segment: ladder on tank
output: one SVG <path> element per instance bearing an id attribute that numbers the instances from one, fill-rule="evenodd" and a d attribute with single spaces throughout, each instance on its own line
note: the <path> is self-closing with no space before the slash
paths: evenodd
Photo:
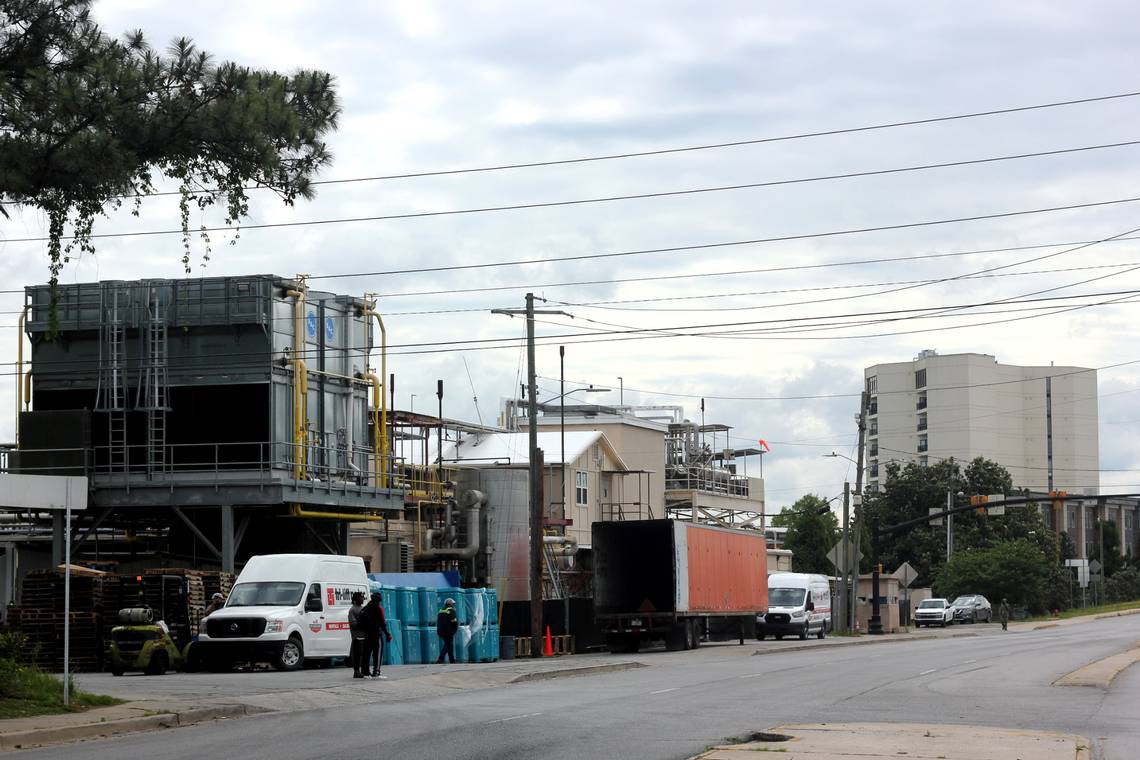
<path id="1" fill-rule="evenodd" d="M 160 294 L 157 288 L 151 288 L 148 308 L 148 318 L 145 336 L 145 356 L 142 381 L 142 408 L 146 413 L 147 449 L 147 475 L 165 472 L 168 467 L 166 440 L 167 423 L 166 414 L 169 410 L 168 397 L 168 330 Z"/>
<path id="2" fill-rule="evenodd" d="M 110 472 L 126 472 L 128 463 L 127 450 L 127 423 L 126 418 L 127 392 L 124 368 L 125 335 L 126 329 L 123 312 L 126 304 L 120 307 L 120 289 L 116 283 L 110 283 L 104 287 L 102 294 L 103 308 L 100 372 L 100 384 L 96 409 L 107 414 L 108 426 L 108 448 L 107 465 Z"/>

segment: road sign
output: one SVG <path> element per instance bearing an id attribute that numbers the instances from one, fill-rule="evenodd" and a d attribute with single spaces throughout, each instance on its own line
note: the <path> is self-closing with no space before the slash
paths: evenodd
<path id="1" fill-rule="evenodd" d="M 941 526 L 943 523 L 943 518 L 941 517 L 930 519 L 929 524 L 933 526 Z M 929 508 L 928 514 L 936 514 L 945 511 L 940 507 L 936 508 Z"/>
<path id="2" fill-rule="evenodd" d="M 1001 504 L 996 506 L 987 506 L 987 514 L 991 516 L 1003 516 L 1006 512 L 1006 504 Z M 1006 497 L 1004 494 L 991 494 L 986 497 L 989 503 L 1005 501 Z"/>
<path id="3" fill-rule="evenodd" d="M 1103 567 L 1101 562 L 1096 559 L 1091 559 L 1087 564 L 1088 569 L 1091 574 L 1099 574 Z"/>
<path id="4" fill-rule="evenodd" d="M 917 578 L 917 571 L 909 563 L 904 561 L 903 564 L 892 573 L 893 577 L 899 580 L 901 586 L 908 589 Z"/>
<path id="5" fill-rule="evenodd" d="M 826 556 L 835 568 L 841 572 L 846 569 L 842 566 L 843 542 L 841 539 L 828 552 Z M 856 564 L 862 559 L 862 555 L 857 544 L 853 542 L 851 549 L 854 554 L 854 560 Z"/>
<path id="6" fill-rule="evenodd" d="M 6 509 L 38 511 L 57 510 L 83 510 L 87 508 L 88 482 L 87 477 L 14 474 L 0 474 L 0 510 Z"/>

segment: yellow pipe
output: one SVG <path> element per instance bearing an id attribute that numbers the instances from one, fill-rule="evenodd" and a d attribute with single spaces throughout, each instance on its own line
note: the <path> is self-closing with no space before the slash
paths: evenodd
<path id="1" fill-rule="evenodd" d="M 328 519 L 349 520 L 355 522 L 376 522 L 388 520 L 385 516 L 350 513 L 341 513 L 318 511 L 310 511 L 302 509 L 299 504 L 290 504 L 290 517 L 314 519 Z"/>
<path id="2" fill-rule="evenodd" d="M 31 308 L 31 304 L 26 304 L 21 313 L 18 320 L 18 330 L 17 334 L 18 348 L 18 354 L 16 372 L 16 406 L 15 429 L 15 440 L 18 445 L 19 439 L 19 421 L 21 409 L 23 405 L 23 389 L 21 380 L 23 361 L 24 331 L 27 314 Z"/>
<path id="3" fill-rule="evenodd" d="M 30 411 L 30 405 L 32 398 L 31 387 L 32 371 L 30 368 L 24 375 L 23 381 L 24 385 L 23 399 L 25 411 Z"/>
<path id="4" fill-rule="evenodd" d="M 377 411 L 381 404 L 380 400 L 383 395 L 383 383 L 373 372 L 369 371 L 364 374 L 364 379 L 371 382 L 373 392 L 372 417 L 374 429 L 373 464 L 374 483 L 380 484 L 383 488 L 383 483 L 381 463 L 382 460 L 378 435 L 380 431 L 380 422 Z"/>
<path id="5" fill-rule="evenodd" d="M 380 470 L 381 474 L 380 487 L 387 488 L 387 461 L 389 457 L 389 444 L 387 428 L 387 396 L 385 383 L 388 377 L 386 366 L 386 328 L 380 314 L 374 310 L 375 302 L 372 303 L 362 311 L 363 316 L 370 316 L 375 317 L 381 333 L 381 382 L 380 405 L 381 409 L 380 426 L 377 431 L 380 435 L 380 458 L 383 465 Z"/>
<path id="6" fill-rule="evenodd" d="M 304 349 L 303 326 L 304 321 L 305 287 L 304 277 L 299 277 L 300 289 L 287 291 L 285 295 L 295 298 L 294 310 L 293 355 L 291 362 L 293 367 L 294 410 L 294 442 L 295 454 L 294 477 L 297 481 L 303 479 L 305 471 L 305 424 L 307 420 L 306 402 L 307 398 L 307 367 L 301 356 Z"/>

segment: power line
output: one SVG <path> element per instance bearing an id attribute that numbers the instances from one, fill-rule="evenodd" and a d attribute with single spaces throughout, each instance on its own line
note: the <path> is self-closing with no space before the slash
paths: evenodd
<path id="1" fill-rule="evenodd" d="M 680 190 L 574 199 L 560 201 L 538 202 L 435 211 L 409 212 L 396 214 L 241 225 L 203 226 L 192 232 L 220 232 L 291 228 L 380 221 L 395 221 L 400 220 L 572 206 L 722 192 L 898 173 L 1019 159 L 1140 144 L 1140 140 L 1131 142 L 1000 157 L 833 175 Z M 183 229 L 176 229 L 102 233 L 89 235 L 90 239 L 98 239 L 182 235 Z M 49 242 L 50 237 L 8 238 L 7 243 Z M 1126 200 L 1055 208 L 1059 210 L 1128 201 Z M 324 276 L 311 279 L 326 279 L 333 276 Z M 969 220 L 995 217 L 974 217 Z"/>
<path id="2" fill-rule="evenodd" d="M 315 181 L 309 183 L 314 186 L 458 175 L 618 160 L 721 149 L 839 135 L 955 121 L 1131 98 L 1140 95 L 1139 91 L 999 109 L 994 109 L 943 116 L 883 123 L 847 128 L 839 128 L 763 138 L 755 138 L 678 147 L 587 156 L 574 158 L 512 163 L 452 169 L 422 171 Z M 178 195 L 179 190 L 119 196 L 125 198 Z M 247 190 L 268 189 L 260 185 L 242 188 Z M 216 188 L 198 192 L 217 192 Z"/>

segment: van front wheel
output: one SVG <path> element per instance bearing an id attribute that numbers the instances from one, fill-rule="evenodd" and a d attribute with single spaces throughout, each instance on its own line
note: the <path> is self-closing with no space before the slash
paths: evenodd
<path id="1" fill-rule="evenodd" d="M 304 650 L 302 641 L 297 636 L 291 636 L 282 646 L 273 663 L 275 669 L 283 671 L 291 671 L 296 670 L 302 666 L 304 662 Z"/>

